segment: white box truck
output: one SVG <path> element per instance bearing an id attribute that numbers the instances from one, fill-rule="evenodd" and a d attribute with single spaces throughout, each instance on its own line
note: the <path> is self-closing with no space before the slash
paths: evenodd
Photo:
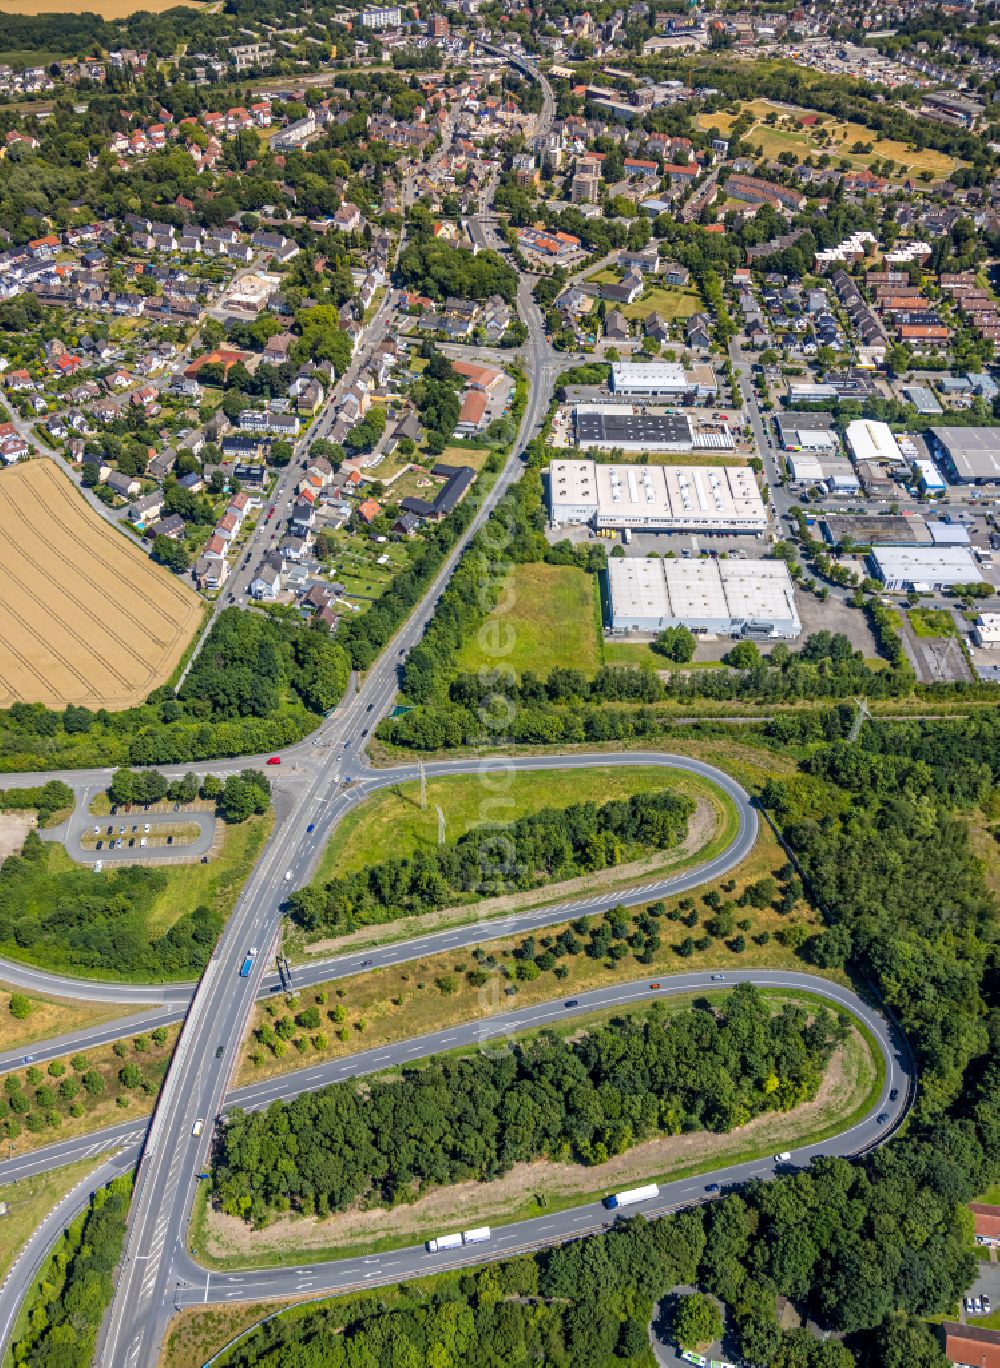
<path id="1" fill-rule="evenodd" d="M 611 1195 L 604 1199 L 604 1204 L 607 1209 L 613 1210 L 650 1200 L 659 1196 L 659 1190 L 657 1184 L 650 1184 Z"/>
<path id="2" fill-rule="evenodd" d="M 463 1237 L 461 1233 L 454 1233 L 440 1237 L 434 1238 L 426 1242 L 426 1248 L 428 1252 L 435 1253 L 444 1250 L 459 1248 L 463 1245 Z"/>
<path id="3" fill-rule="evenodd" d="M 477 1227 L 464 1232 L 462 1237 L 464 1244 L 469 1245 L 485 1242 L 490 1240 L 491 1236 L 491 1230 L 489 1226 Z"/>

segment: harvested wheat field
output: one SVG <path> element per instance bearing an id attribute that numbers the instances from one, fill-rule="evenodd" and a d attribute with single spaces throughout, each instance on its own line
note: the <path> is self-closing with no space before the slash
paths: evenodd
<path id="1" fill-rule="evenodd" d="M 48 459 L 35 459 L 0 471 L 0 570 L 5 591 L 0 599 L 0 707 L 19 700 L 61 707 L 68 703 L 95 708 L 121 709 L 137 703 L 170 675 L 199 623 L 199 597 L 102 520 L 58 468 Z"/>

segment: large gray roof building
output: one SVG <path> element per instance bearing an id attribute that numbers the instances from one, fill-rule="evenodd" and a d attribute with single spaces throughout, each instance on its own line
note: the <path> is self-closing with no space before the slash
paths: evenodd
<path id="1" fill-rule="evenodd" d="M 697 631 L 719 635 L 767 638 L 799 636 L 801 628 L 795 604 L 793 585 L 785 562 L 778 560 L 724 560 L 705 558 L 691 560 L 628 557 L 607 562 L 612 630 L 652 633 L 680 624 Z"/>
<path id="2" fill-rule="evenodd" d="M 953 481 L 961 483 L 990 483 L 1000 481 L 1000 427 L 935 427 L 930 430 L 937 449 L 941 454 L 947 473 Z"/>

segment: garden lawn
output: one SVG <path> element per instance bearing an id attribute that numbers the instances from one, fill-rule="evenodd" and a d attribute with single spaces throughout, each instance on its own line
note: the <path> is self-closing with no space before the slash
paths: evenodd
<path id="1" fill-rule="evenodd" d="M 701 309 L 701 301 L 697 292 L 676 287 L 658 287 L 646 292 L 631 304 L 622 306 L 622 311 L 627 319 L 643 319 L 655 312 L 668 320 L 688 318 Z"/>
<path id="2" fill-rule="evenodd" d="M 472 641 L 466 642 L 458 654 L 458 670 L 472 673 L 482 668 L 511 667 L 518 676 L 528 669 L 545 678 L 554 667 L 576 668 L 593 675 L 601 663 L 595 604 L 596 578 L 575 567 L 533 562 L 515 565 L 504 585 L 501 601 Z M 503 656 L 488 652 L 479 644 L 498 628 L 501 641 L 511 647 Z"/>

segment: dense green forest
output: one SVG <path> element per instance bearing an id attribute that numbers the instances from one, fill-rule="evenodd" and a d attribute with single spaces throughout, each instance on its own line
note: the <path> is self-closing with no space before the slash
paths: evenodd
<path id="1" fill-rule="evenodd" d="M 14 1341 L 12 1353 L 14 1368 L 88 1368 L 93 1359 L 100 1327 L 114 1290 L 113 1272 L 122 1254 L 133 1179 L 129 1173 L 94 1194 L 88 1210 L 71 1224 L 55 1249 L 24 1306 L 28 1314 L 25 1325 Z"/>
<path id="2" fill-rule="evenodd" d="M 0 866 L 0 951 L 69 972 L 94 972 L 156 981 L 196 976 L 202 969 L 223 927 L 223 917 L 204 904 L 181 916 L 163 936 L 151 941 L 146 919 L 155 900 L 169 886 L 170 874 L 164 868 L 128 865 L 99 874 L 78 865 L 67 869 L 61 849 L 45 842 L 33 831 L 28 832 L 21 855 L 9 855 Z"/>
<path id="3" fill-rule="evenodd" d="M 313 728 L 321 714 L 336 704 L 346 687 L 350 666 L 344 648 L 332 640 L 326 630 L 230 607 L 221 612 L 179 691 L 167 685 L 155 690 L 143 705 L 117 713 L 71 706 L 54 712 L 39 704 L 15 704 L 0 713 L 0 770 L 15 771 L 64 767 L 179 763 L 218 756 L 252 754 L 295 742 Z"/>
<path id="4" fill-rule="evenodd" d="M 438 300 L 451 296 L 481 300 L 498 294 L 509 303 L 513 303 L 517 290 L 518 274 L 497 252 L 486 250 L 475 254 L 439 241 L 428 233 L 409 243 L 400 255 L 397 269 L 400 281 L 409 288 Z"/>
<path id="5" fill-rule="evenodd" d="M 223 1210 L 261 1224 L 273 1213 L 289 1210 L 324 1215 L 361 1199 L 391 1206 L 437 1184 L 500 1177 L 516 1164 L 542 1157 L 588 1165 L 599 1164 L 650 1137 L 690 1130 L 730 1131 L 766 1111 L 786 1111 L 815 1095 L 826 1063 L 847 1032 L 847 1020 L 787 1003 L 778 1012 L 755 987 L 739 985 L 718 1007 L 705 1001 L 678 1015 L 654 1008 L 643 1017 L 622 1018 L 570 1041 L 548 1031 L 503 1053 L 487 1051 L 456 1059 L 444 1058 L 404 1072 L 400 1079 L 344 1082 L 253 1113 L 230 1112 L 216 1152 L 213 1195 Z"/>
<path id="6" fill-rule="evenodd" d="M 535 887 L 540 883 L 614 867 L 642 852 L 669 849 L 683 839 L 696 804 L 689 797 L 664 790 L 604 804 L 580 803 L 562 809 L 546 808 L 502 826 L 482 824 L 456 840 L 429 851 L 417 850 L 412 856 L 395 858 L 294 892 L 287 903 L 292 920 L 308 932 L 343 933 L 362 925 L 380 923 L 470 900 Z"/>

